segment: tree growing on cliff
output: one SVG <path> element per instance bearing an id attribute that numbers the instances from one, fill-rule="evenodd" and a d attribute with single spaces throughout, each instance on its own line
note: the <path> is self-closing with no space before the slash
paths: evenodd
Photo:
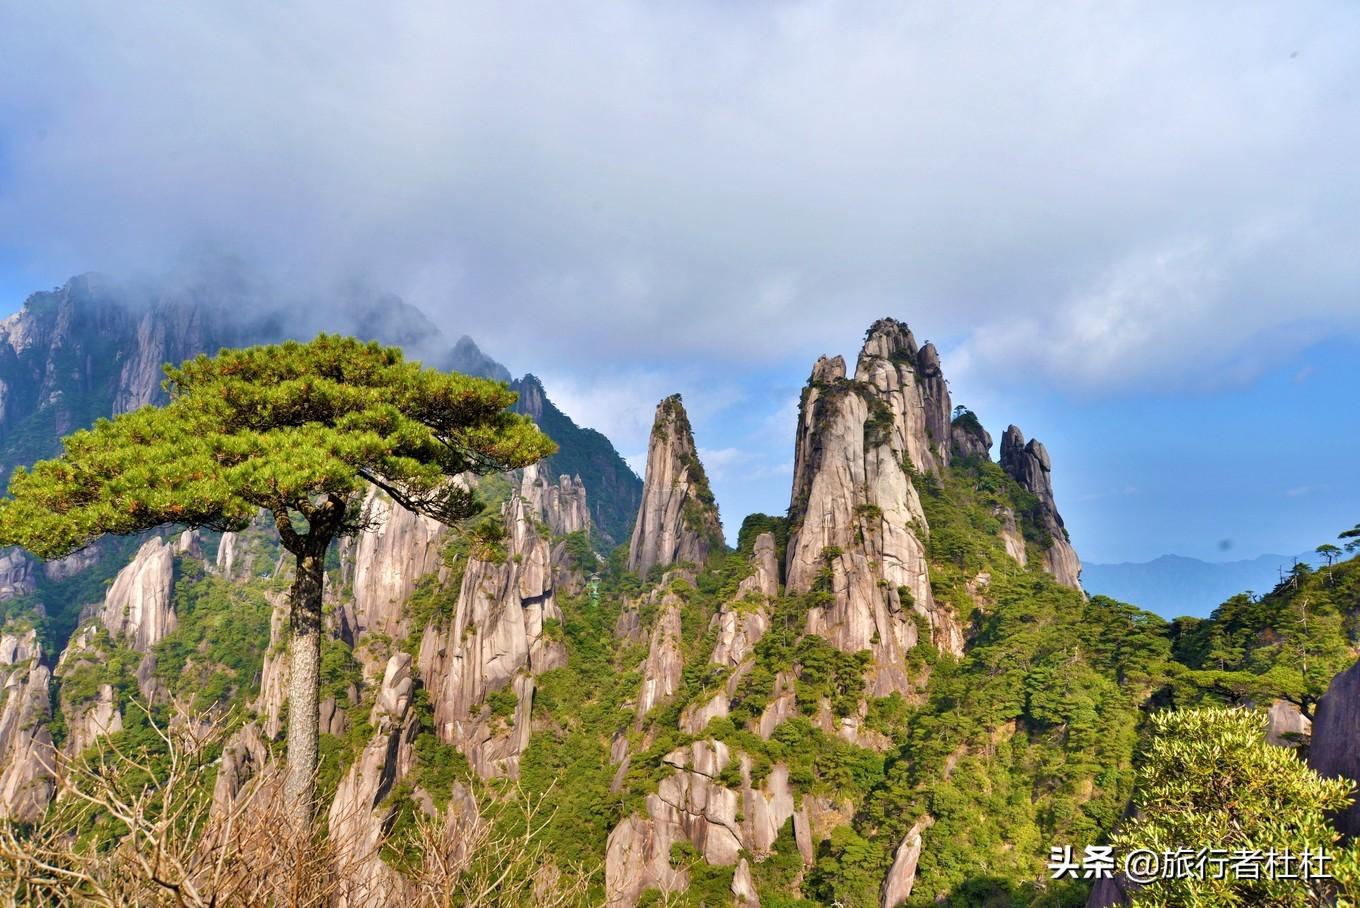
<path id="1" fill-rule="evenodd" d="M 300 829 L 311 822 L 318 751 L 318 707 L 323 566 L 326 552 L 335 538 L 361 529 L 359 502 L 366 482 L 378 486 L 404 507 L 450 524 L 479 511 L 471 491 L 451 479 L 462 472 L 493 473 L 527 465 L 553 453 L 555 446 L 527 417 L 508 412 L 516 397 L 503 383 L 436 371 L 404 360 L 400 350 L 323 334 L 312 341 L 225 351 L 166 368 L 169 404 L 126 413 L 66 437 L 62 456 L 16 471 L 0 508 L 0 544 L 17 544 L 45 558 L 61 557 L 108 533 L 133 534 L 171 523 L 225 531 L 242 528 L 263 509 L 271 515 L 283 545 L 296 559 L 296 575 L 290 592 L 291 664 L 286 797 L 290 819 Z"/>

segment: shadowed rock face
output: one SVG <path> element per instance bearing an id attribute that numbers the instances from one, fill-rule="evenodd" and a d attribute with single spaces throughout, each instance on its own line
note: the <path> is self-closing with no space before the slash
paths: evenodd
<path id="1" fill-rule="evenodd" d="M 96 275 L 82 275 L 54 291 L 32 294 L 21 311 L 0 322 L 0 447 L 9 447 L 10 434 L 30 421 L 50 427 L 50 442 L 0 453 L 0 473 L 6 473 L 17 464 L 54 453 L 59 436 L 87 424 L 93 416 L 119 413 L 164 400 L 162 364 L 182 360 L 227 342 L 229 337 L 207 310 L 186 295 L 152 294 L 131 306 L 123 299 L 127 294 Z"/>
<path id="2" fill-rule="evenodd" d="M 926 618 L 933 641 L 942 651 L 961 653 L 962 633 L 955 616 L 933 600 L 922 536 L 928 525 L 909 471 L 936 472 L 947 463 L 949 400 L 933 346 L 919 351 L 907 326 L 886 318 L 872 325 L 851 381 L 840 357 L 818 359 L 804 391 L 797 433 L 786 575 L 789 592 L 802 594 L 820 582 L 828 582 L 834 601 L 809 611 L 807 628 L 846 652 L 871 651 L 874 657 L 870 688 L 875 697 L 909 690 L 904 654 L 918 642 L 915 613 Z"/>
<path id="3" fill-rule="evenodd" d="M 22 550 L 17 547 L 0 551 L 0 602 L 32 593 L 35 588 L 35 561 Z"/>
<path id="4" fill-rule="evenodd" d="M 1039 499 L 1039 518 L 1052 540 L 1044 552 L 1044 569 L 1060 583 L 1077 589 L 1081 589 L 1080 580 L 1081 564 L 1069 540 L 1054 497 L 1051 476 L 1051 461 L 1045 447 L 1035 438 L 1026 443 L 1020 428 L 1010 425 L 1002 437 L 1000 453 L 1000 465 L 1020 485 Z"/>
<path id="5" fill-rule="evenodd" d="M 951 423 L 950 431 L 951 447 L 951 454 L 956 457 L 976 458 L 985 460 L 990 459 L 990 448 L 992 444 L 992 437 L 970 411 L 965 411 Z"/>
<path id="6" fill-rule="evenodd" d="M 630 544 L 628 568 L 644 576 L 654 567 L 684 562 L 702 566 L 711 552 L 722 549 L 723 539 L 717 507 L 698 456 L 689 422 L 679 395 L 672 395 L 658 405 L 650 439 L 642 499 Z"/>
<path id="7" fill-rule="evenodd" d="M 1308 763 L 1320 775 L 1331 778 L 1344 778 L 1360 784 L 1360 662 L 1333 678 L 1326 693 L 1319 702 L 1314 716 Z M 1360 804 L 1354 804 L 1334 819 L 1338 831 L 1349 837 L 1360 836 Z"/>

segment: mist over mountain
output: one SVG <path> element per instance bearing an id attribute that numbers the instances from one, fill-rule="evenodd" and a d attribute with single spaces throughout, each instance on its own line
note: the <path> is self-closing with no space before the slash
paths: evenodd
<path id="1" fill-rule="evenodd" d="M 195 269 L 191 275 L 156 280 L 120 280 L 94 273 L 78 275 L 55 289 L 29 295 L 22 309 L 0 322 L 0 477 L 8 476 L 15 466 L 57 453 L 60 436 L 104 418 L 165 400 L 162 366 L 228 347 L 309 338 L 322 330 L 403 347 L 407 354 L 440 368 L 510 382 L 512 374 L 465 335 L 452 344 L 423 312 L 393 295 L 351 288 L 333 295 L 281 299 L 230 262 L 213 262 L 211 267 Z M 581 429 L 554 405 L 537 378 L 529 376 L 515 385 L 523 397 L 518 408 L 551 429 L 562 450 L 544 466 L 555 480 L 558 470 L 610 494 L 591 503 L 603 539 L 614 542 L 627 538 L 642 483 L 603 434 Z"/>

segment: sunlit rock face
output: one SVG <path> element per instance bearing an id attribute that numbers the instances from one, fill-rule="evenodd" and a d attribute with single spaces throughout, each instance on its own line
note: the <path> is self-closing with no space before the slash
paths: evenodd
<path id="1" fill-rule="evenodd" d="M 724 605 L 712 621 L 719 632 L 710 661 L 716 664 L 740 666 L 751 658 L 755 647 L 769 626 L 767 602 L 779 594 L 779 576 L 775 542 L 771 533 L 761 533 L 754 543 L 752 559 L 752 573 L 741 581 L 732 600 Z"/>
<path id="2" fill-rule="evenodd" d="M 390 904 L 402 892 L 402 878 L 378 855 L 385 833 L 396 808 L 392 803 L 382 803 L 387 794 L 412 770 L 413 745 L 418 726 L 409 709 L 413 690 L 411 655 L 401 652 L 388 659 L 369 720 L 376 732 L 340 781 L 329 812 L 329 832 L 332 843 L 354 856 L 340 892 L 339 904 L 353 908 Z"/>
<path id="3" fill-rule="evenodd" d="M 505 506 L 503 550 L 475 552 L 467 560 L 452 617 L 434 621 L 423 631 L 417 667 L 432 698 L 437 735 L 465 752 L 472 767 L 483 777 L 518 775 L 519 757 L 528 745 L 530 712 L 536 676 L 566 663 L 566 652 L 561 633 L 562 614 L 556 603 L 549 539 L 540 532 L 525 500 L 516 494 Z M 499 702 L 513 702 L 508 711 L 493 709 L 487 698 L 500 693 Z"/>
<path id="4" fill-rule="evenodd" d="M 653 567 L 684 563 L 702 566 L 711 553 L 721 549 L 723 540 L 718 510 L 697 452 L 688 418 L 679 395 L 672 395 L 658 405 L 650 438 L 642 499 L 630 544 L 628 568 L 645 576 Z"/>
<path id="5" fill-rule="evenodd" d="M 131 562 L 117 574 L 105 597 L 99 618 L 112 636 L 125 638 L 133 649 L 145 653 L 176 628 L 177 620 L 172 601 L 174 574 L 174 547 L 159 537 L 154 537 L 142 545 Z"/>
<path id="6" fill-rule="evenodd" d="M 1081 563 L 1070 542 L 1054 496 L 1051 476 L 1052 466 L 1047 450 L 1036 438 L 1027 443 L 1019 428 L 1011 424 L 1003 435 L 1000 450 L 1000 466 L 1020 485 L 1039 499 L 1039 518 L 1051 541 L 1043 550 L 1043 568 L 1062 584 L 1080 590 Z"/>
<path id="7" fill-rule="evenodd" d="M 877 696 L 910 689 L 903 654 L 918 643 L 918 615 L 924 618 L 934 644 L 945 652 L 961 653 L 963 638 L 957 617 L 933 600 L 923 539 L 928 527 L 911 474 L 937 472 L 948 463 L 950 403 L 933 346 L 919 349 L 908 327 L 887 318 L 872 325 L 851 380 L 841 357 L 819 358 L 803 392 L 796 441 L 786 577 L 789 593 L 805 593 L 817 588 L 826 594 L 826 603 L 809 609 L 807 628 L 846 652 L 871 651 L 874 657 L 870 689 Z"/>
<path id="8" fill-rule="evenodd" d="M 36 822 L 46 810 L 55 790 L 55 749 L 47 724 L 50 717 L 50 670 L 41 664 L 42 653 L 34 629 L 0 634 L 0 788 L 0 817 L 23 823 Z"/>
<path id="9" fill-rule="evenodd" d="M 922 833 L 933 821 L 927 816 L 913 824 L 894 852 L 894 860 L 882 886 L 880 905 L 884 908 L 896 908 L 909 898 L 914 885 L 917 867 L 923 846 Z"/>
<path id="10" fill-rule="evenodd" d="M 733 752 L 722 742 L 701 740 L 667 754 L 662 761 L 672 771 L 646 799 L 644 812 L 625 817 L 614 829 L 607 840 L 605 871 L 607 904 L 613 908 L 632 908 L 645 890 L 654 888 L 668 894 L 683 891 L 689 885 L 688 872 L 670 864 L 671 849 L 676 843 L 689 842 L 710 865 L 738 866 L 744 853 L 760 859 L 769 854 L 780 829 L 791 818 L 800 823 L 786 766 L 777 763 L 758 786 L 752 782 L 750 758 Z M 730 764 L 737 768 L 735 787 L 729 787 L 718 780 Z M 754 895 L 754 890 L 743 888 L 737 897 Z"/>
<path id="11" fill-rule="evenodd" d="M 548 527 L 552 535 L 558 536 L 576 532 L 589 532 L 591 526 L 590 513 L 586 498 L 586 489 L 579 476 L 560 475 L 556 484 L 552 483 L 539 464 L 534 464 L 524 468 L 519 493 L 529 504 L 532 513 L 536 514 Z"/>
<path id="12" fill-rule="evenodd" d="M 397 504 L 374 487 L 370 487 L 362 507 L 365 527 L 358 535 L 354 546 L 352 590 L 353 594 L 352 625 L 354 634 L 372 632 L 399 640 L 408 633 L 406 604 L 420 578 L 440 568 L 442 547 L 449 531 L 447 527 L 432 518 L 417 514 Z"/>

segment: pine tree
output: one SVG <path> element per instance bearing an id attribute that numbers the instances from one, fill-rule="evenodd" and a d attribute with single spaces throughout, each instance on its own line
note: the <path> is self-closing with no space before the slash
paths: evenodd
<path id="1" fill-rule="evenodd" d="M 8 500 L 0 501 L 0 544 L 18 544 L 45 558 L 61 557 L 107 534 L 134 534 L 170 523 L 226 531 L 244 528 L 262 509 L 271 515 L 284 547 L 295 557 L 296 575 L 290 592 L 291 666 L 286 795 L 291 820 L 301 829 L 311 822 L 318 751 L 318 708 L 323 565 L 327 549 L 337 537 L 362 529 L 359 504 L 367 484 L 374 484 L 407 509 L 450 523 L 475 515 L 479 508 L 470 489 L 452 478 L 463 473 L 489 474 L 523 466 L 552 454 L 556 446 L 525 417 L 507 411 L 517 397 L 504 383 L 440 372 L 404 360 L 400 350 L 323 334 L 312 341 L 225 351 L 166 368 L 169 404 L 126 413 L 66 437 L 63 455 L 14 472 Z"/>

